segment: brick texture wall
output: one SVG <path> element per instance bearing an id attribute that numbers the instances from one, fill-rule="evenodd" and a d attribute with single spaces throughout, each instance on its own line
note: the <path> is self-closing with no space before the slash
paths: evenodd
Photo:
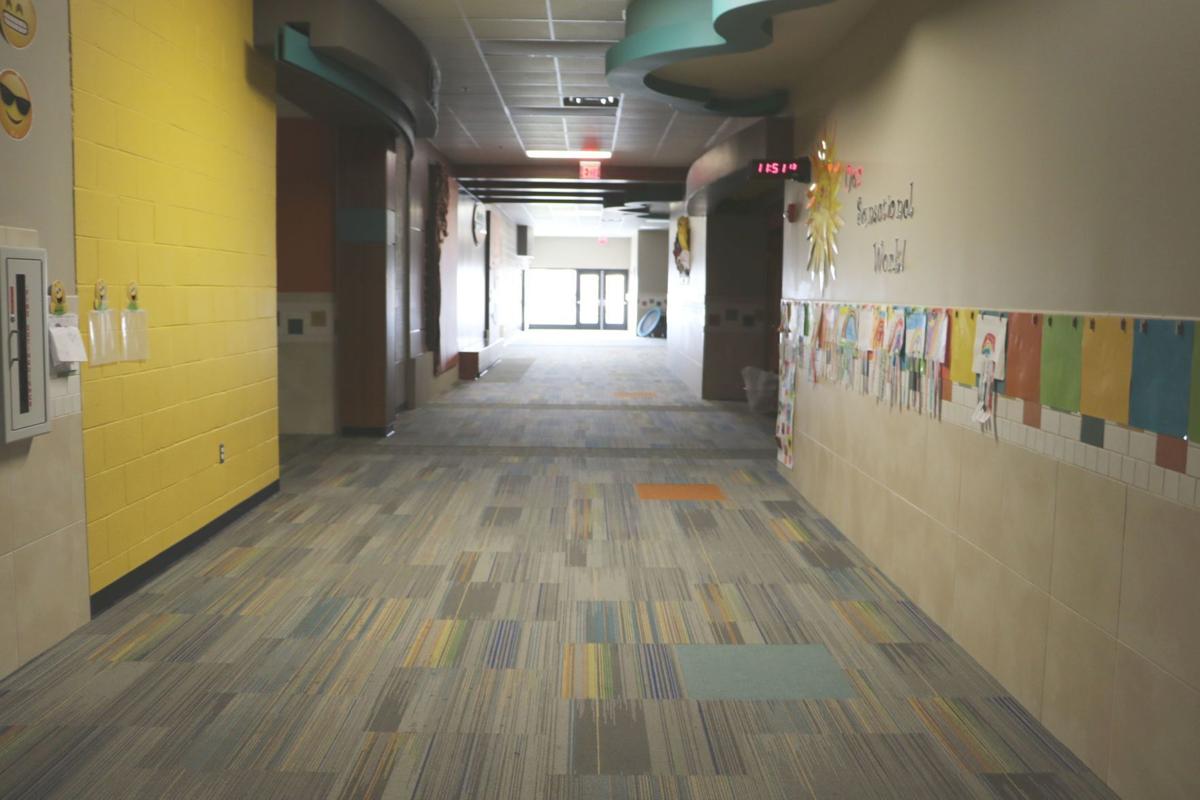
<path id="1" fill-rule="evenodd" d="M 115 306 L 132 280 L 141 283 L 141 304 L 150 317 L 150 361 L 84 369 L 82 388 L 90 588 L 94 593 L 195 531 L 278 478 L 275 214 L 275 106 L 271 66 L 252 50 L 252 0 L 71 0 L 78 291 L 86 303 L 98 278 L 107 281 Z M 226 445 L 227 463 L 218 462 L 219 444 Z"/>

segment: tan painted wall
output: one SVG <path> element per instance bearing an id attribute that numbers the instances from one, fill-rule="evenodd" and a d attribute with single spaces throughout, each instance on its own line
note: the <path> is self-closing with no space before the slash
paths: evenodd
<path id="1" fill-rule="evenodd" d="M 1200 128 L 1200 53 L 1194 45 L 1200 6 L 1183 2 L 976 0 L 969 2 L 880 3 L 842 49 L 798 88 L 799 151 L 806 151 L 820 128 L 836 131 L 839 158 L 865 168 L 863 189 L 847 195 L 838 279 L 825 296 L 846 301 L 1195 316 L 1200 312 L 1200 271 L 1196 267 Z M 1200 599 L 1194 580 L 1200 560 L 1200 511 L 962 427 L 889 410 L 842 388 L 801 383 L 797 405 L 797 468 L 787 473 L 792 482 L 1057 735 L 1127 800 L 1200 797 Z M 859 227 L 856 200 L 905 195 L 914 183 L 917 213 L 914 220 Z M 803 225 L 787 226 L 784 295 L 818 299 L 819 291 L 804 270 Z M 909 268 L 901 275 L 880 275 L 873 270 L 873 242 L 907 237 Z"/>
<path id="2" fill-rule="evenodd" d="M 600 244 L 597 239 L 589 237 L 568 237 L 534 236 L 531 246 L 531 253 L 534 259 L 532 266 L 539 269 L 546 268 L 595 269 L 629 270 L 631 266 L 632 254 L 629 238 L 610 238 L 606 244 Z"/>
<path id="3" fill-rule="evenodd" d="M 52 378 L 53 418 L 51 433 L 26 442 L 0 447 L 0 677 L 24 664 L 88 620 L 87 548 L 84 521 L 83 468 L 79 378 Z M 67 7 L 57 3 L 38 3 L 38 34 L 30 46 L 19 50 L 0 40 L 0 68 L 18 70 L 29 86 L 33 103 L 33 125 L 27 137 L 17 142 L 0 131 L 0 160 L 4 165 L 4 190 L 0 195 L 0 242 L 47 249 L 50 280 L 62 280 L 70 294 L 75 292 L 75 261 L 71 159 L 71 112 Z"/>

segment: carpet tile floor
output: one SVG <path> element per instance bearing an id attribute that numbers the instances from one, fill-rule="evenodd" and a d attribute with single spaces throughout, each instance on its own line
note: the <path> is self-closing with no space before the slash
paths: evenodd
<path id="1" fill-rule="evenodd" d="M 1103 785 L 801 497 L 776 471 L 770 421 L 748 416 L 739 405 L 697 402 L 667 371 L 663 343 L 515 345 L 493 372 L 400 419 L 397 436 L 387 441 L 284 438 L 282 492 L 0 685 L 0 798 L 171 798 L 607 800 L 1109 798 Z"/>

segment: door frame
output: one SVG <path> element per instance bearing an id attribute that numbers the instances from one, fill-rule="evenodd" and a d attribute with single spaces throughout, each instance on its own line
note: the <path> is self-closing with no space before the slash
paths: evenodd
<path id="1" fill-rule="evenodd" d="M 630 318 L 629 297 L 630 269 L 578 268 L 562 268 L 562 271 L 574 271 L 576 275 L 576 288 L 575 301 L 576 305 L 575 324 L 569 325 L 526 323 L 525 330 L 628 330 Z M 594 274 L 599 276 L 600 282 L 599 316 L 596 324 L 583 324 L 579 323 L 581 299 L 580 282 L 582 274 Z M 623 324 L 619 326 L 605 324 L 606 290 L 606 277 L 610 274 L 621 274 L 624 278 L 625 291 Z M 522 283 L 522 313 L 524 318 L 528 319 L 527 303 L 528 297 L 527 288 L 528 270 Z M 540 269 L 559 269 L 544 267 Z"/>

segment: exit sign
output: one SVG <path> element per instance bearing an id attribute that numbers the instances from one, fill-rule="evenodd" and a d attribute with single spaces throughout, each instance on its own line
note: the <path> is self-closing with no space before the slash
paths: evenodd
<path id="1" fill-rule="evenodd" d="M 595 181 L 601 179 L 601 161 L 591 160 L 593 161 L 580 161 L 580 180 Z"/>
<path id="2" fill-rule="evenodd" d="M 757 177 L 772 178 L 794 179 L 800 181 L 806 181 L 810 179 L 810 167 L 807 158 L 797 160 L 753 160 L 750 165 L 751 173 Z"/>

